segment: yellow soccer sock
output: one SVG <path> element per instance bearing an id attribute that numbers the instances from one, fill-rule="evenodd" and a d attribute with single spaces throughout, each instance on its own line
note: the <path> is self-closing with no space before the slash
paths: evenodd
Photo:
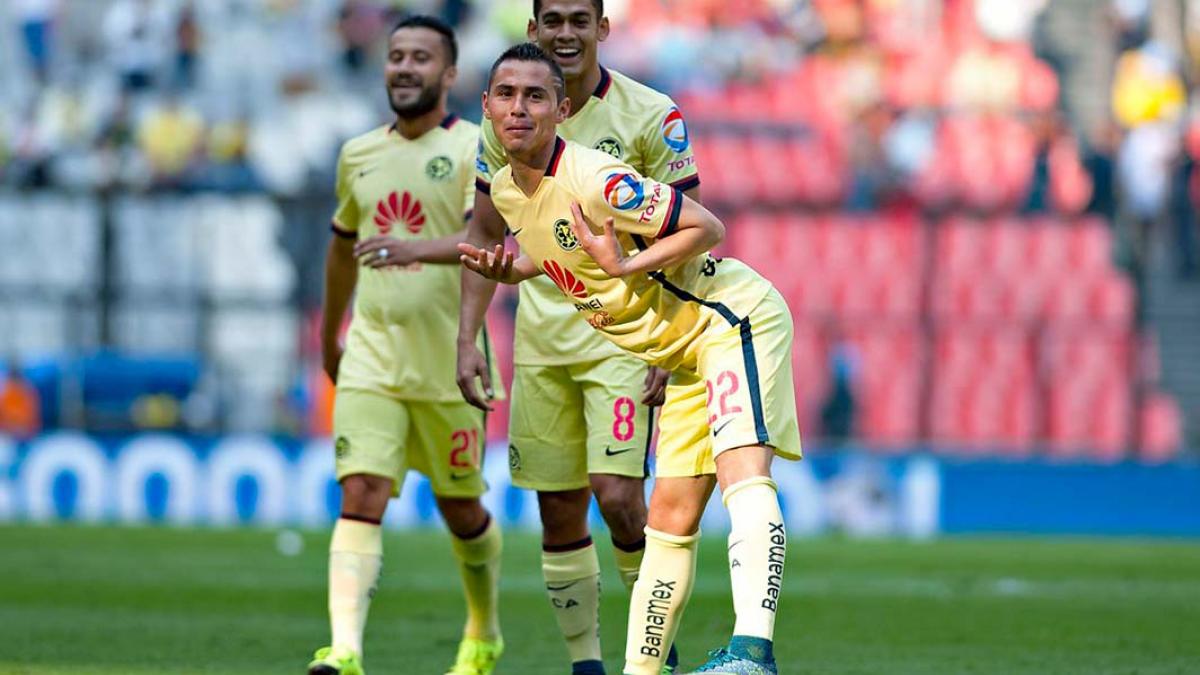
<path id="1" fill-rule="evenodd" d="M 728 542 L 730 574 L 736 620 L 733 635 L 756 637 L 772 641 L 778 601 L 780 597 L 786 550 L 786 536 L 784 522 L 778 501 L 776 484 L 769 477 L 761 476 L 740 481 L 724 490 L 723 499 L 729 513 L 732 527 Z"/>
<path id="2" fill-rule="evenodd" d="M 612 541 L 617 570 L 620 577 L 627 589 L 631 591 L 638 577 L 639 571 L 645 552 L 646 540 L 643 538 L 631 545 L 625 545 L 618 543 L 615 539 Z"/>
<path id="3" fill-rule="evenodd" d="M 631 597 L 624 673 L 631 675 L 659 675 L 665 662 L 691 591 L 695 574 L 696 550 L 700 535 L 680 536 L 657 531 L 646 527 L 646 545 L 641 574 L 634 586 Z"/>
<path id="4" fill-rule="evenodd" d="M 600 568 L 596 550 L 590 537 L 569 546 L 570 551 L 544 550 L 542 556 L 542 569 L 548 595 L 572 662 L 601 660 L 599 625 Z"/>
<path id="5" fill-rule="evenodd" d="M 375 592 L 382 564 L 382 533 L 380 523 L 342 517 L 336 521 L 330 545 L 329 572 L 329 607 L 333 647 L 349 649 L 361 657 L 363 635 L 370 602 Z"/>
<path id="6" fill-rule="evenodd" d="M 494 640 L 501 636 L 498 611 L 499 574 L 502 549 L 502 536 L 500 527 L 490 515 L 480 532 L 465 539 L 451 535 L 452 548 L 458 560 L 467 606 L 467 618 L 464 630 L 465 637 L 483 640 Z"/>

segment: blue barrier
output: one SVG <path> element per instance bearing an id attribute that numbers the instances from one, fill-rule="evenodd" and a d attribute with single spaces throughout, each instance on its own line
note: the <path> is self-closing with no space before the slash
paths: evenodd
<path id="1" fill-rule="evenodd" d="M 1200 536 L 1200 466 L 1166 466 L 1061 464 L 1046 462 L 953 462 L 922 455 L 881 458 L 862 453 L 844 452 L 774 466 L 785 516 L 794 534 L 805 535 L 834 531 L 856 536 L 930 537 L 938 533 L 1004 532 Z M 328 438 L 302 441 L 253 435 L 201 438 L 154 434 L 103 438 L 62 431 L 21 444 L 0 437 L 0 521 L 75 521 L 227 526 L 244 525 L 326 527 L 337 515 L 339 494 L 332 476 L 333 452 Z M 508 527 L 537 527 L 535 496 L 510 485 L 504 447 L 489 447 L 484 473 L 491 488 L 483 502 Z M 397 528 L 428 526 L 439 522 L 428 481 L 411 473 L 400 495 L 389 508 L 384 524 Z M 702 525 L 707 530 L 727 530 L 728 519 L 715 496 Z"/>

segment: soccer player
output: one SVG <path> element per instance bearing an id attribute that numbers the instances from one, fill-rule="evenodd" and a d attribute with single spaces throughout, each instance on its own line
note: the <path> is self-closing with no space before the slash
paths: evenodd
<path id="1" fill-rule="evenodd" d="M 600 566 L 586 520 L 592 492 L 610 529 L 619 576 L 630 589 L 636 579 L 644 549 L 646 459 L 654 425 L 654 405 L 661 404 L 667 374 L 621 352 L 587 326 L 576 309 L 558 300 L 559 291 L 549 279 L 536 279 L 521 286 L 516 326 L 509 461 L 513 484 L 537 491 L 543 528 L 543 574 L 548 594 L 576 674 L 603 673 L 598 625 Z M 559 128 L 564 137 L 628 162 L 640 172 L 698 197 L 699 179 L 683 118 L 669 97 L 599 65 L 598 50 L 610 30 L 601 0 L 535 0 L 527 34 L 563 68 L 570 115 Z M 485 362 L 474 344 L 495 284 L 470 273 L 464 275 L 459 357 L 459 383 L 467 400 L 486 405 L 474 382 L 486 373 Z M 504 222 L 497 217 L 488 192 L 495 173 L 507 163 L 506 152 L 488 125 L 483 126 L 477 169 L 478 192 L 469 237 L 474 245 L 487 248 L 504 239 Z M 559 235 L 570 237 L 565 221 Z"/>
<path id="2" fill-rule="evenodd" d="M 322 344 L 326 371 L 336 383 L 334 426 L 337 477 L 341 484 L 342 510 L 332 533 L 329 567 L 329 605 L 333 644 L 318 651 L 308 670 L 310 675 L 356 675 L 362 673 L 362 640 L 368 607 L 375 592 L 382 556 L 381 523 L 389 498 L 396 495 L 409 467 L 429 477 L 439 510 L 448 525 L 466 597 L 467 620 L 452 675 L 490 674 L 503 649 L 497 610 L 501 534 L 497 523 L 479 502 L 486 487 L 480 471 L 485 415 L 461 399 L 455 380 L 453 344 L 457 329 L 460 288 L 457 250 L 473 193 L 473 165 L 479 127 L 447 114 L 446 96 L 456 77 L 457 44 L 452 30 L 438 19 L 418 16 L 400 22 L 390 36 L 385 75 L 388 100 L 396 115 L 395 122 L 352 139 L 343 146 L 337 167 L 337 209 L 327 261 Z M 344 354 L 337 337 L 350 296 L 358 288 Z M 476 344 L 487 353 L 486 339 Z"/>
<path id="3" fill-rule="evenodd" d="M 724 226 L 710 212 L 669 185 L 640 175 L 633 167 L 605 153 L 560 139 L 555 130 L 570 112 L 558 63 L 530 43 L 509 49 L 494 63 L 483 100 L 485 115 L 506 152 L 510 163 L 494 175 L 491 187 L 493 204 L 515 235 L 523 254 L 517 261 L 501 244 L 487 251 L 462 243 L 464 266 L 488 278 L 514 284 L 545 274 L 559 289 L 559 301 L 580 311 L 599 334 L 633 355 L 672 372 L 662 412 L 655 485 L 648 515 L 646 552 L 631 600 L 624 673 L 635 675 L 659 674 L 692 587 L 700 519 L 714 485 L 718 483 L 733 526 L 728 542 L 735 621 L 732 639 L 694 672 L 713 674 L 774 674 L 773 631 L 784 566 L 787 536 L 770 468 L 774 455 L 797 460 L 801 452 L 791 374 L 792 321 L 784 299 L 772 285 L 743 263 L 707 254 L 724 236 Z"/>

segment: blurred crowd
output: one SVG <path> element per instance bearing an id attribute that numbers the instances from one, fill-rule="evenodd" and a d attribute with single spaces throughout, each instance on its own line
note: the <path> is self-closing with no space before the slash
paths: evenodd
<path id="1" fill-rule="evenodd" d="M 1079 60 L 1047 26 L 1048 0 L 609 0 L 605 8 L 617 27 L 603 52 L 607 63 L 681 97 L 686 114 L 705 131 L 704 122 L 801 124 L 815 140 L 806 164 L 829 163 L 843 181 L 788 197 L 799 203 L 869 209 L 914 199 L 926 209 L 1092 212 L 1131 220 L 1135 236 L 1168 216 L 1179 240 L 1180 272 L 1196 274 L 1194 211 L 1200 187 L 1194 162 L 1200 150 L 1200 105 L 1194 82 L 1200 60 L 1200 0 L 1112 0 L 1076 4 L 1103 13 L 1105 34 L 1078 36 L 1109 61 L 1104 115 L 1087 114 L 1088 105 L 1071 98 L 1064 84 Z M 454 107 L 475 119 L 482 74 L 500 48 L 523 37 L 529 0 L 11 0 L 0 10 L 9 39 L 0 46 L 0 184 L 23 187 L 216 189 L 292 195 L 327 186 L 338 143 L 387 116 L 378 76 L 388 26 L 406 11 L 440 14 L 458 28 L 464 52 Z M 1171 4 L 1166 32 L 1153 19 Z"/>

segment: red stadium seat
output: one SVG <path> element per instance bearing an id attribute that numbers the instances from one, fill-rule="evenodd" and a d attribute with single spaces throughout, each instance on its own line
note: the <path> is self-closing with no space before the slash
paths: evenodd
<path id="1" fill-rule="evenodd" d="M 1173 458 L 1182 446 L 1183 428 L 1183 416 L 1176 401 L 1171 397 L 1161 392 L 1153 392 L 1145 398 L 1140 415 L 1142 460 L 1151 461 L 1165 461 Z"/>

